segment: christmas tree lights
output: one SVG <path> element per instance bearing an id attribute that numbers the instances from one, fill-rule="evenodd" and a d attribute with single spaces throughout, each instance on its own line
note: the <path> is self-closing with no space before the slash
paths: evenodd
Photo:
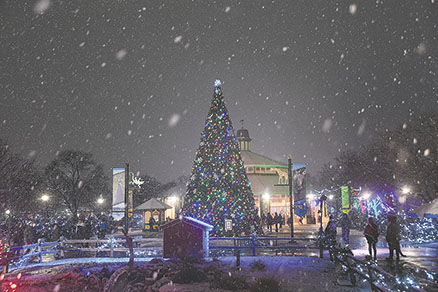
<path id="1" fill-rule="evenodd" d="M 241 157 L 238 142 L 235 136 L 230 117 L 224 102 L 220 80 L 215 81 L 213 100 L 205 123 L 205 127 L 201 135 L 201 141 L 194 162 L 191 176 L 184 200 L 184 214 L 206 222 L 214 226 L 212 235 L 234 235 L 238 236 L 250 234 L 256 228 L 255 221 L 256 212 L 254 199 Z M 232 231 L 225 232 L 225 219 L 232 219 Z"/>

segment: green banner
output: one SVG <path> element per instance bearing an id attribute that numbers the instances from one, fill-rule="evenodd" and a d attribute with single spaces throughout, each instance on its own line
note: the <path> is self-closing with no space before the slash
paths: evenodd
<path id="1" fill-rule="evenodd" d="M 343 213 L 348 213 L 350 209 L 349 191 L 349 187 L 347 186 L 341 186 L 341 191 L 342 205 L 342 209 Z"/>

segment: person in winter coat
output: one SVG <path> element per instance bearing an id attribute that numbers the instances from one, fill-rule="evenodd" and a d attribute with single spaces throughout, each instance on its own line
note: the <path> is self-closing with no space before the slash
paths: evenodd
<path id="1" fill-rule="evenodd" d="M 342 238 L 345 244 L 348 245 L 349 243 L 349 238 L 351 225 L 351 221 L 347 213 L 343 213 L 341 221 L 342 234 Z"/>
<path id="2" fill-rule="evenodd" d="M 280 218 L 280 229 L 283 227 L 284 223 L 284 215 L 280 213 L 280 215 L 278 215 Z"/>
<path id="3" fill-rule="evenodd" d="M 85 237 L 85 225 L 84 218 L 82 217 L 80 217 L 78 222 L 76 226 L 76 235 L 78 239 L 84 239 Z"/>
<path id="4" fill-rule="evenodd" d="M 273 220 L 275 224 L 275 230 L 278 234 L 278 229 L 279 231 L 278 227 L 280 222 L 280 218 L 277 212 L 275 212 L 275 216 L 274 216 Z"/>
<path id="5" fill-rule="evenodd" d="M 102 218 L 102 219 L 99 225 L 98 236 L 99 239 L 101 239 L 105 238 L 107 226 L 106 218 Z"/>
<path id="6" fill-rule="evenodd" d="M 27 224 L 24 230 L 24 240 L 25 244 L 30 244 L 35 243 L 36 239 L 35 238 L 35 233 L 34 226 L 31 222 L 31 224 Z"/>
<path id="7" fill-rule="evenodd" d="M 378 230 L 378 226 L 374 223 L 374 219 L 372 217 L 368 218 L 368 223 L 365 228 L 364 233 L 364 235 L 366 239 L 368 244 L 368 248 L 370 256 L 375 260 L 377 259 L 376 250 L 376 244 L 378 240 L 379 233 Z M 374 258 L 372 252 L 372 251 L 374 251 Z"/>
<path id="8" fill-rule="evenodd" d="M 261 217 L 262 223 L 262 225 L 266 225 L 267 227 L 267 218 L 265 214 L 263 212 Z"/>
<path id="9" fill-rule="evenodd" d="M 401 251 L 400 244 L 400 227 L 398 224 L 395 216 L 389 216 L 388 219 L 388 225 L 387 229 L 386 238 L 388 244 L 389 252 L 389 257 L 386 259 L 392 260 L 393 258 L 394 250 L 396 253 L 396 259 L 399 260 L 400 256 L 400 255 L 404 256 Z"/>
<path id="10" fill-rule="evenodd" d="M 61 235 L 61 231 L 59 226 L 56 222 L 56 224 L 54 224 L 51 234 L 51 241 L 58 241 L 60 239 Z"/>
<path id="11" fill-rule="evenodd" d="M 337 232 L 336 227 L 336 223 L 335 219 L 333 215 L 330 215 L 328 224 L 327 225 L 324 231 L 325 237 L 326 237 L 326 241 L 329 246 L 335 246 L 336 242 L 336 238 Z"/>
<path id="12" fill-rule="evenodd" d="M 272 216 L 270 213 L 268 213 L 267 218 L 267 224 L 270 232 L 272 232 L 273 217 Z"/>

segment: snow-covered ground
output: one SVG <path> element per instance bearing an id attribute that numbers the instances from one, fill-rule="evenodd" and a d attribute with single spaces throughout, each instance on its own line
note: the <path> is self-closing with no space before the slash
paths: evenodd
<path id="1" fill-rule="evenodd" d="M 335 270 L 334 264 L 327 259 L 322 259 L 314 257 L 300 257 L 296 256 L 292 257 L 282 256 L 259 256 L 255 257 L 245 256 L 241 258 L 241 265 L 242 271 L 236 271 L 235 267 L 236 263 L 236 257 L 220 257 L 219 260 L 233 273 L 242 273 L 247 277 L 255 279 L 264 275 L 273 276 L 279 281 L 281 291 L 370 291 L 366 283 L 359 287 L 341 287 L 335 283 L 337 278 Z M 109 270 L 115 270 L 129 260 L 126 258 L 83 258 L 79 259 L 67 259 L 49 263 L 37 264 L 30 266 L 23 270 L 17 270 L 11 273 L 7 276 L 7 280 L 14 280 L 19 272 L 23 273 L 20 282 L 20 286 L 23 289 L 31 288 L 25 291 L 48 291 L 46 290 L 34 290 L 35 286 L 43 289 L 48 288 L 53 290 L 58 285 L 62 288 L 63 279 L 60 275 L 72 270 L 82 273 L 86 276 L 99 271 L 104 267 Z M 159 291 L 210 291 L 209 283 L 199 283 L 195 284 L 174 284 L 163 286 Z M 266 271 L 250 271 L 250 268 L 254 262 L 262 262 L 266 267 Z M 146 264 L 151 259 L 143 258 L 136 260 L 136 263 L 141 266 Z"/>

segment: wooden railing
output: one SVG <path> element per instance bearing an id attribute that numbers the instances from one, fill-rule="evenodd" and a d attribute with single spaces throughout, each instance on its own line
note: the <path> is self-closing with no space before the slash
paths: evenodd
<path id="1" fill-rule="evenodd" d="M 370 285 L 371 291 L 389 292 L 394 291 L 417 291 L 422 292 L 424 291 L 419 283 L 418 279 L 412 278 L 412 284 L 408 290 L 400 290 L 400 287 L 395 287 L 401 284 L 401 281 L 395 276 L 387 272 L 375 264 L 369 261 L 364 261 L 356 258 L 352 255 L 338 252 L 332 252 L 335 263 L 341 265 L 353 286 L 357 285 L 356 276 L 367 281 Z M 414 279 L 415 281 L 417 284 L 414 283 Z"/>

